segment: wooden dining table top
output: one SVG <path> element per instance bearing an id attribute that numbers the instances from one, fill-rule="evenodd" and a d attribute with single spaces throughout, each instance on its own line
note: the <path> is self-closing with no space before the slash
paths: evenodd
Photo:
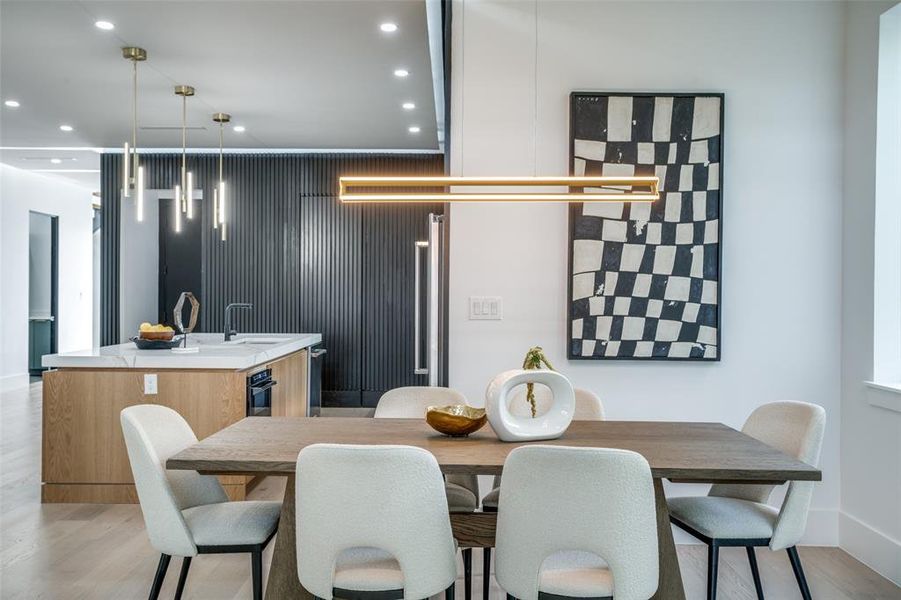
<path id="1" fill-rule="evenodd" d="M 445 474 L 500 474 L 507 454 L 524 443 L 500 442 L 489 425 L 467 437 L 451 438 L 437 433 L 424 420 L 329 417 L 311 418 L 289 417 L 250 417 L 233 424 L 169 458 L 166 468 L 193 470 L 212 474 L 291 475 L 295 470 L 297 455 L 304 447 L 319 443 L 379 445 L 393 444 L 420 447 L 433 454 Z M 722 423 L 635 421 L 573 421 L 562 437 L 555 440 L 526 443 L 569 446 L 628 449 L 641 454 L 649 463 L 654 477 L 682 481 L 715 482 L 782 482 L 790 480 L 821 481 L 821 471 Z"/>

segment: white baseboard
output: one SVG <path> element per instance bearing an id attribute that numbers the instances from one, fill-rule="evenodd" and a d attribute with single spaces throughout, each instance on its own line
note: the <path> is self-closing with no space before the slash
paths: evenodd
<path id="1" fill-rule="evenodd" d="M 841 512 L 839 516 L 839 536 L 841 548 L 883 576 L 901 587 L 901 541 L 895 540 L 871 527 L 848 513 Z"/>
<path id="2" fill-rule="evenodd" d="M 0 377 L 0 391 L 7 391 L 28 386 L 30 381 L 29 373 L 21 373 L 19 374 L 13 374 Z"/>

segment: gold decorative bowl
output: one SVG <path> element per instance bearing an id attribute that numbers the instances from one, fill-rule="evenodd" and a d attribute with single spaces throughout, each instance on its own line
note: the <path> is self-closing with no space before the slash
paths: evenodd
<path id="1" fill-rule="evenodd" d="M 449 405 L 447 406 L 431 406 L 427 408 L 426 419 L 429 425 L 438 432 L 448 436 L 457 437 L 467 436 L 483 427 L 487 421 L 487 416 L 484 409 L 471 407 L 467 405 Z"/>
<path id="2" fill-rule="evenodd" d="M 173 338 L 175 333 L 173 329 L 169 331 L 139 331 L 139 337 L 144 340 L 163 341 L 171 341 Z"/>

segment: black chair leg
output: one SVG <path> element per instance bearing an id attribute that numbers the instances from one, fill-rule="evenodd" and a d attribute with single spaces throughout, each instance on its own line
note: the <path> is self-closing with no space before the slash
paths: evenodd
<path id="1" fill-rule="evenodd" d="M 749 561 L 753 579 L 758 600 L 764 600 L 764 596 L 755 550 L 754 546 L 747 546 L 746 549 Z"/>
<path id="2" fill-rule="evenodd" d="M 184 557 L 181 568 L 175 594 L 175 600 L 181 600 L 192 558 L 190 557 Z"/>
<path id="3" fill-rule="evenodd" d="M 707 589 L 707 600 L 716 600 L 716 595 L 717 581 L 718 561 L 719 547 L 716 540 L 712 540 L 708 547 L 708 566 Z"/>
<path id="4" fill-rule="evenodd" d="M 455 583 L 451 583 L 451 585 L 446 589 L 445 594 L 445 599 L 448 600 L 455 600 Z"/>
<path id="5" fill-rule="evenodd" d="M 471 600 L 472 594 L 472 548 L 466 548 L 461 551 L 463 560 L 464 570 L 464 594 L 465 600 Z"/>
<path id="6" fill-rule="evenodd" d="M 803 600 L 811 600 L 811 594 L 803 570 L 800 558 L 796 547 L 794 546 L 787 549 L 787 552 L 790 559 L 791 565 L 798 583 Z"/>
<path id="7" fill-rule="evenodd" d="M 161 589 L 171 558 L 171 556 L 166 554 L 161 554 L 160 560 L 158 566 L 152 585 L 149 597 L 149 600 L 158 600 Z"/>
<path id="8" fill-rule="evenodd" d="M 491 548 L 486 546 L 483 550 L 483 600 L 488 600 L 490 592 L 491 570 Z"/>
<path id="9" fill-rule="evenodd" d="M 256 600 L 263 600 L 262 573 L 262 547 L 257 547 L 255 550 L 251 551 L 252 575 L 253 599 Z"/>

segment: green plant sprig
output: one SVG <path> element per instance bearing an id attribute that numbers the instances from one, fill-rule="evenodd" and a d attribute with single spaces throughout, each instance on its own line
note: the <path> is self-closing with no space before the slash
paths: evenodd
<path id="1" fill-rule="evenodd" d="M 525 370 L 533 370 L 545 368 L 553 371 L 557 370 L 551 364 L 544 353 L 542 347 L 536 346 L 529 349 L 524 359 L 522 368 Z M 530 405 L 532 418 L 537 417 L 537 407 L 534 392 L 534 383 L 527 383 L 527 394 L 526 398 Z"/>

